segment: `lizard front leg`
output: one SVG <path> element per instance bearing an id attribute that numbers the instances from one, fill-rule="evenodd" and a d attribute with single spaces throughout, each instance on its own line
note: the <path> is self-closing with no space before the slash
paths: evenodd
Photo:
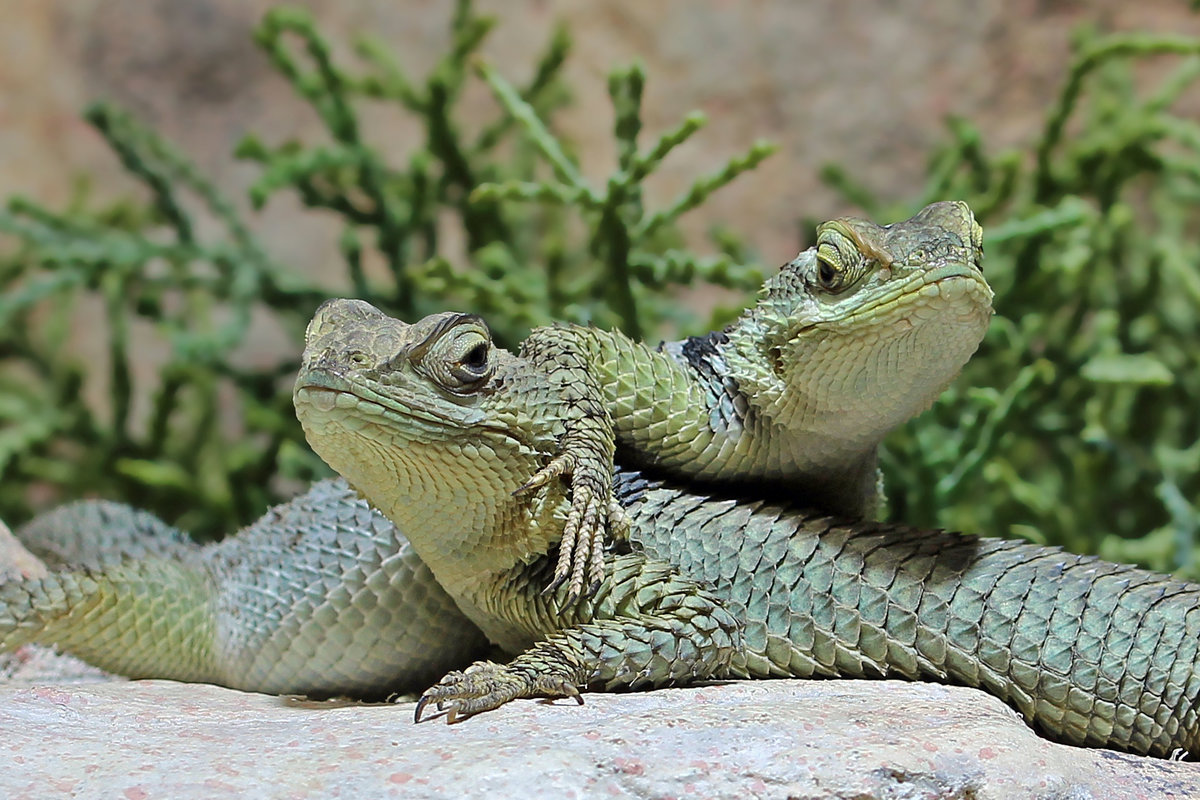
<path id="1" fill-rule="evenodd" d="M 447 722 L 499 707 L 513 699 L 535 697 L 572 697 L 582 704 L 581 692 L 591 689 L 646 688 L 685 684 L 697 680 L 729 674 L 742 652 L 741 624 L 716 598 L 694 581 L 684 578 L 661 562 L 648 561 L 638 553 L 615 558 L 610 562 L 611 576 L 594 598 L 579 604 L 581 620 L 543 638 L 508 663 L 478 662 L 463 671 L 451 672 L 422 695 L 414 714 L 418 723 L 429 704 L 446 711 Z M 528 589 L 512 592 L 501 606 L 513 618 L 542 617 L 547 600 Z"/>
<path id="2" fill-rule="evenodd" d="M 551 461 L 515 492 L 521 494 L 540 489 L 559 477 L 569 477 L 571 487 L 571 504 L 565 526 L 554 578 L 545 591 L 550 594 L 565 582 L 568 586 L 567 602 L 572 603 L 587 588 L 587 593 L 595 593 L 604 575 L 603 545 L 606 530 L 619 540 L 628 534 L 629 522 L 623 509 L 612 496 L 612 479 L 615 444 L 614 424 L 592 362 L 596 356 L 589 351 L 587 331 L 563 326 L 536 329 L 522 346 L 521 356 L 543 372 L 561 402 L 560 416 L 565 431 L 559 440 L 559 452 Z"/>

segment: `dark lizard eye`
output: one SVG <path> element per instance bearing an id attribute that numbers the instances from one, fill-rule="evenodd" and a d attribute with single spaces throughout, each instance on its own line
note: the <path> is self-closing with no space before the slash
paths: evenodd
<path id="1" fill-rule="evenodd" d="M 836 290 L 840 284 L 841 273 L 831 264 L 827 261 L 820 259 L 818 269 L 818 280 L 822 288 L 831 291 Z"/>
<path id="2" fill-rule="evenodd" d="M 839 294 L 854 286 L 869 270 L 876 261 L 865 252 L 872 245 L 860 235 L 845 220 L 835 220 L 819 226 L 816 253 L 817 264 L 811 279 L 814 285 L 822 291 L 831 295 Z"/>
<path id="3" fill-rule="evenodd" d="M 464 357 L 462 362 L 463 366 L 473 371 L 482 371 L 486 368 L 487 362 L 487 347 L 486 343 L 480 343 L 471 349 Z"/>
<path id="4" fill-rule="evenodd" d="M 442 314 L 424 340 L 410 349 L 406 355 L 418 370 L 430 378 L 443 389 L 453 394 L 464 396 L 473 394 L 484 388 L 497 370 L 496 348 L 492 345 L 490 332 L 483 320 L 472 314 Z"/>
<path id="5" fill-rule="evenodd" d="M 471 325 L 464 325 L 455 333 L 452 351 L 456 354 L 449 357 L 446 366 L 449 379 L 446 388 L 459 393 L 473 391 L 488 380 L 495 371 L 492 355 L 493 349 L 486 329 Z M 451 383 L 458 383 L 457 387 Z"/>

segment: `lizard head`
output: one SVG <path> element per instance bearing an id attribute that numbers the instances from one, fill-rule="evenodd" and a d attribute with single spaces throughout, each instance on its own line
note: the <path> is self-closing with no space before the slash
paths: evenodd
<path id="1" fill-rule="evenodd" d="M 856 218 L 838 218 L 818 226 L 816 246 L 799 254 L 766 283 L 761 303 L 734 323 L 748 358 L 746 363 L 760 365 L 756 370 L 736 369 L 736 377 L 763 413 L 873 447 L 891 429 L 928 407 L 957 374 L 981 342 L 992 313 L 992 292 L 982 274 L 982 231 L 965 202 L 943 202 L 930 205 L 908 220 L 884 226 Z M 845 421 L 839 433 L 838 417 Z"/>
<path id="2" fill-rule="evenodd" d="M 441 418 L 462 427 L 475 415 L 466 412 L 489 393 L 489 380 L 495 373 L 502 352 L 494 347 L 487 324 L 477 315 L 448 312 L 431 315 L 411 325 L 394 319 L 364 301 L 335 299 L 319 306 L 305 334 L 304 371 L 312 377 L 321 376 L 330 383 L 344 382 L 367 391 L 381 392 L 393 401 L 407 407 L 410 413 Z"/>
<path id="3" fill-rule="evenodd" d="M 549 546 L 535 536 L 517 539 L 507 553 L 503 546 L 479 539 L 511 528 L 521 515 L 521 524 L 556 536 L 559 530 L 551 519 L 562 496 L 550 492 L 543 506 L 520 503 L 511 496 L 554 450 L 557 422 L 552 416 L 552 393 L 511 354 L 493 344 L 488 326 L 477 315 L 456 313 L 434 314 L 410 325 L 390 317 L 363 301 L 338 299 L 322 304 L 307 328 L 303 358 L 293 395 L 297 416 L 314 451 L 404 531 L 429 565 L 448 565 L 444 580 L 454 581 L 453 569 L 470 572 L 472 554 L 490 553 L 488 567 L 501 568 Z"/>

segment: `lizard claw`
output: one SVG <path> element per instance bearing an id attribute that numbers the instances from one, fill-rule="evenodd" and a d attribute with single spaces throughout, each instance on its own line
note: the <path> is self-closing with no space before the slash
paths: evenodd
<path id="1" fill-rule="evenodd" d="M 436 684 L 424 692 L 417 704 L 413 720 L 419 723 L 426 708 L 433 702 L 439 711 L 445 710 L 447 724 L 499 707 L 514 699 L 533 696 L 572 697 L 581 705 L 584 701 L 577 687 L 565 678 L 554 674 L 540 675 L 487 661 L 473 664 L 465 670 L 448 673 Z"/>
<path id="2" fill-rule="evenodd" d="M 512 492 L 513 497 L 529 493 L 536 489 L 544 487 L 557 477 L 574 474 L 577 466 L 577 460 L 573 453 L 564 453 L 555 457 L 544 467 L 537 472 L 525 483 Z"/>
<path id="3" fill-rule="evenodd" d="M 423 712 L 429 703 L 434 701 L 432 697 L 422 696 L 417 702 L 414 714 L 414 722 L 419 724 L 422 720 L 422 716 Z M 438 710 L 441 710 L 441 705 L 439 702 L 438 706 Z"/>
<path id="4" fill-rule="evenodd" d="M 604 578 L 604 538 L 606 523 L 611 524 L 611 504 L 598 489 L 586 483 L 573 487 L 572 504 L 564 529 L 552 585 L 556 587 L 569 580 L 566 602 L 571 605 L 583 594 L 585 581 L 588 585 L 588 594 L 594 592 Z"/>
<path id="5" fill-rule="evenodd" d="M 527 359 L 546 381 L 554 396 L 548 400 L 552 413 L 562 424 L 557 454 L 514 494 L 522 494 L 547 485 L 556 477 L 570 478 L 571 502 L 563 532 L 554 578 L 546 591 L 554 591 L 568 582 L 567 602 L 575 602 L 584 591 L 585 579 L 589 592 L 593 592 L 603 578 L 604 568 L 602 554 L 605 530 L 611 527 L 617 536 L 624 530 L 623 513 L 613 514 L 612 484 L 616 429 L 607 405 L 612 399 L 598 376 L 605 359 L 604 347 L 598 348 L 587 329 L 554 327 L 535 330 L 522 345 L 521 358 Z"/>
<path id="6" fill-rule="evenodd" d="M 587 585 L 586 595 L 594 594 L 604 577 L 603 549 L 606 529 L 617 539 L 625 539 L 631 526 L 623 508 L 611 495 L 611 475 L 571 452 L 558 455 L 512 494 L 519 495 L 544 487 L 557 477 L 567 476 L 571 477 L 571 505 L 563 531 L 554 578 L 542 594 L 550 594 L 569 581 L 566 603 L 571 604 L 584 594 L 585 581 Z"/>

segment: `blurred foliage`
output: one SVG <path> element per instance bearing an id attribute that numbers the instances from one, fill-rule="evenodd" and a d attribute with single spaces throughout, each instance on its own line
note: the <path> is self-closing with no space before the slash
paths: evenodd
<path id="1" fill-rule="evenodd" d="M 340 218 L 343 269 L 330 268 L 328 286 L 316 284 L 272 260 L 233 208 L 187 159 L 121 110 L 101 103 L 85 113 L 150 199 L 96 208 L 84 192 L 64 211 L 49 210 L 26 198 L 12 197 L 0 215 L 0 231 L 18 243 L 0 262 L 0 516 L 14 524 L 49 502 L 90 495 L 126 500 L 204 537 L 220 535 L 260 515 L 266 506 L 326 469 L 305 445 L 289 398 L 305 324 L 318 304 L 330 296 L 357 296 L 407 320 L 452 307 L 484 313 L 502 346 L 515 347 L 532 326 L 556 319 L 620 327 L 633 333 L 695 323 L 670 295 L 674 285 L 703 281 L 747 292 L 762 282 L 763 270 L 746 264 L 727 235 L 715 241 L 716 257 L 702 258 L 684 249 L 674 220 L 774 151 L 761 142 L 704 177 L 665 209 L 645 209 L 640 185 L 673 149 L 705 125 L 703 115 L 693 114 L 640 150 L 643 69 L 635 64 L 609 76 L 618 164 L 602 186 L 591 186 L 546 120 L 570 98 L 558 75 L 571 46 L 566 30 L 556 30 L 525 86 L 516 88 L 475 54 L 495 22 L 460 0 L 452 16 L 449 49 L 422 83 L 407 77 L 384 45 L 369 38 L 356 43 L 357 65 L 339 65 L 307 11 L 284 7 L 270 10 L 254 34 L 259 45 L 326 127 L 328 142 L 269 145 L 247 136 L 236 154 L 261 166 L 249 198 L 259 207 L 280 191 L 295 191 L 305 206 Z M 367 140 L 359 116 L 367 103 L 389 106 L 416 117 L 425 132 L 404 163 L 392 165 Z M 237 347 L 267 319 L 296 343 L 295 356 L 267 368 L 239 367 Z M 498 103 L 493 122 L 468 131 L 457 119 L 465 84 L 481 80 Z M 106 359 L 87 364 L 71 345 L 79 335 L 105 343 Z M 154 357 L 153 380 L 140 380 L 137 360 Z"/>
<path id="2" fill-rule="evenodd" d="M 243 141 L 237 155 L 260 165 L 250 200 L 261 206 L 282 190 L 341 220 L 344 264 L 319 286 L 273 261 L 226 200 L 179 153 L 117 109 L 96 105 L 87 114 L 150 199 L 98 208 L 85 195 L 61 212 L 15 197 L 0 215 L 0 228 L 19 244 L 0 264 L 0 518 L 20 521 L 36 502 L 90 494 L 125 499 L 202 534 L 218 534 L 254 517 L 292 482 L 325 473 L 306 447 L 290 409 L 291 359 L 266 369 L 238 367 L 236 348 L 264 315 L 298 343 L 311 310 L 329 295 L 360 296 L 405 319 L 452 307 L 482 312 L 508 348 L 548 318 L 620 327 L 632 334 L 700 331 L 702 325 L 672 301 L 672 286 L 704 281 L 749 292 L 763 277 L 733 235 L 714 231 L 715 259 L 685 250 L 674 220 L 772 152 L 761 142 L 705 177 L 662 210 L 644 208 L 641 185 L 673 148 L 703 126 L 696 113 L 640 150 L 643 71 L 637 64 L 610 75 L 617 163 L 602 185 L 590 185 L 550 120 L 570 96 L 559 75 L 571 41 L 558 29 L 523 86 L 515 87 L 475 54 L 494 22 L 458 2 L 447 53 L 422 82 L 409 78 L 379 41 L 361 40 L 354 69 L 338 63 L 307 13 L 284 7 L 267 14 L 256 40 L 329 131 L 325 143 Z M 1200 41 L 1177 36 L 1080 34 L 1067 80 L 1032 148 L 994 153 L 969 120 L 952 119 L 947 142 L 933 153 L 922 195 L 885 205 L 843 169 L 827 166 L 823 178 L 880 223 L 904 218 L 934 199 L 965 198 L 986 228 L 987 265 L 999 312 L 979 353 L 935 408 L 890 438 L 883 456 L 893 516 L 914 523 L 1017 536 L 1194 575 L 1200 483 L 1200 125 L 1175 108 L 1200 89 Z M 390 163 L 366 139 L 359 118 L 365 104 L 389 105 L 421 121 L 426 136 L 402 164 Z M 457 118 L 465 85 L 481 80 L 498 104 L 494 122 L 469 132 Z M 69 347 L 74 319 L 90 306 L 103 323 L 88 335 L 108 344 L 103 363 L 82 363 Z M 163 342 L 156 382 L 140 386 L 135 379 L 131 334 Z M 91 380 L 111 402 L 96 408 L 80 395 Z M 1171 68 L 1156 85 L 1140 67 Z"/>
<path id="3" fill-rule="evenodd" d="M 1100 37 L 1084 30 L 1077 37 L 1071 71 L 1032 151 L 989 152 L 983 133 L 965 119 L 950 120 L 950 140 L 932 155 L 923 194 L 894 207 L 880 205 L 842 170 L 827 166 L 823 177 L 879 220 L 903 219 L 931 200 L 967 199 L 985 229 L 985 273 L 996 292 L 996 315 L 981 350 L 935 408 L 889 438 L 883 458 L 892 515 L 911 523 L 1016 536 L 1200 578 L 1196 549 L 1200 515 L 1200 127 L 1193 114 L 1200 97 L 1200 40 L 1132 33 Z M 1139 65 L 1169 69 L 1156 84 Z M 1172 110 L 1182 102 L 1190 103 L 1191 115 Z"/>

